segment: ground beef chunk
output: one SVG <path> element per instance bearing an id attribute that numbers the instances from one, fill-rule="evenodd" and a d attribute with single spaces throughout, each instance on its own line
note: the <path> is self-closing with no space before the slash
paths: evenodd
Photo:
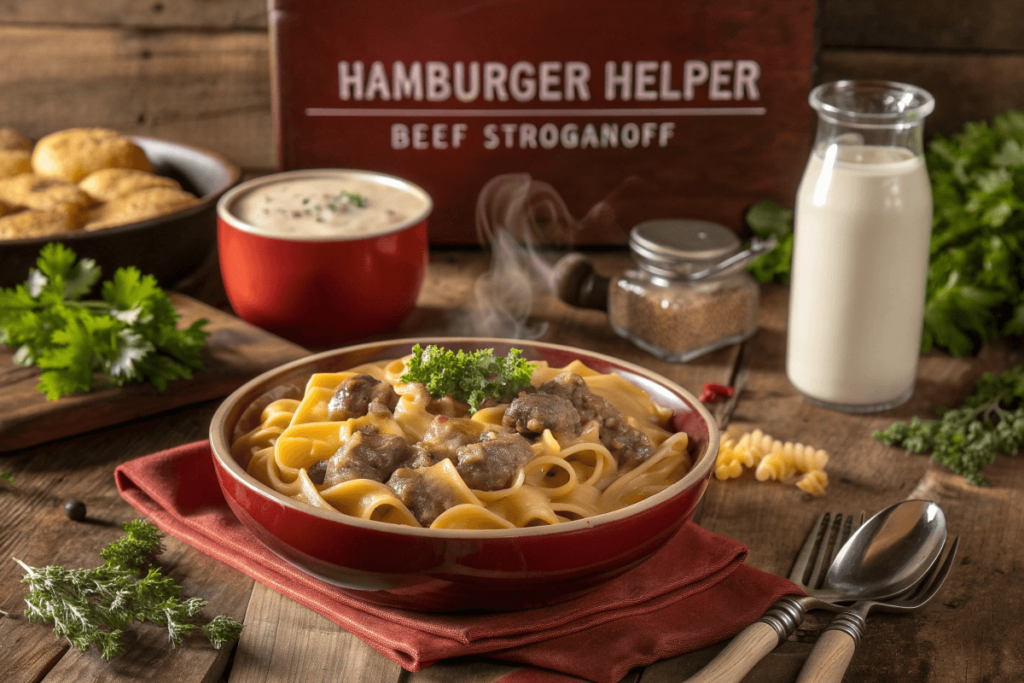
<path id="1" fill-rule="evenodd" d="M 363 374 L 358 374 L 344 380 L 338 388 L 328 405 L 329 421 L 340 421 L 365 416 L 371 403 L 379 403 L 393 411 L 398 401 L 398 396 L 390 384 L 378 380 L 369 375 Z"/>
<path id="2" fill-rule="evenodd" d="M 556 437 L 561 436 L 572 438 L 579 436 L 581 432 L 580 414 L 569 400 L 559 395 L 535 393 L 533 394 L 524 394 L 513 400 L 504 415 L 502 422 L 503 426 L 514 429 L 520 434 L 528 438 L 536 437 L 546 429 L 550 429 Z"/>
<path id="3" fill-rule="evenodd" d="M 486 491 L 498 490 L 509 486 L 520 469 L 534 456 L 529 442 L 519 434 L 487 432 L 481 435 L 479 442 L 460 447 L 456 455 L 457 470 L 469 488 Z"/>
<path id="4" fill-rule="evenodd" d="M 353 479 L 370 479 L 380 482 L 384 481 L 408 460 L 411 451 L 403 437 L 382 433 L 370 429 L 354 433 L 327 463 L 323 483 L 330 486 Z"/>
<path id="5" fill-rule="evenodd" d="M 477 442 L 487 426 L 467 418 L 451 418 L 444 416 L 438 416 L 433 421 L 421 441 L 414 445 L 412 459 L 408 466 L 412 468 L 429 467 L 445 459 L 449 459 L 455 462 L 458 448 Z"/>
<path id="6" fill-rule="evenodd" d="M 318 462 L 307 470 L 307 474 L 313 483 L 319 485 L 323 485 L 329 460 L 323 460 Z"/>
<path id="7" fill-rule="evenodd" d="M 629 425 L 624 415 L 607 400 L 593 393 L 579 374 L 568 372 L 563 372 L 540 387 L 538 393 L 559 396 L 568 400 L 576 409 L 583 425 L 595 419 L 600 423 L 600 440 L 617 458 L 619 466 L 625 472 L 646 460 L 654 451 L 653 445 L 644 433 Z"/>
<path id="8" fill-rule="evenodd" d="M 415 469 L 401 468 L 394 472 L 386 483 L 395 491 L 397 496 L 406 506 L 423 526 L 427 527 L 447 509 L 459 503 L 454 493 L 443 486 L 438 485 L 432 478 Z"/>

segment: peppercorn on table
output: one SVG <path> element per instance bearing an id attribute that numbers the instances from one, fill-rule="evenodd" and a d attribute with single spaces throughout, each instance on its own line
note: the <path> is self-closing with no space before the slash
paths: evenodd
<path id="1" fill-rule="evenodd" d="M 734 397 L 720 396 L 709 406 L 721 424 L 741 433 L 759 429 L 780 441 L 806 444 L 829 453 L 825 494 L 815 497 L 789 482 L 759 481 L 751 468 L 734 479 L 713 481 L 703 500 L 699 521 L 708 530 L 743 541 L 750 549 L 749 564 L 784 576 L 813 520 L 824 511 L 872 513 L 902 498 L 928 498 L 944 508 L 952 535 L 960 534 L 960 554 L 945 586 L 934 601 L 912 615 L 874 614 L 845 679 L 851 683 L 893 680 L 935 683 L 1024 680 L 1024 653 L 1020 646 L 1018 615 L 1024 611 L 1024 460 L 1001 456 L 984 473 L 991 485 L 977 488 L 924 456 L 888 447 L 872 438 L 872 432 L 913 416 L 931 417 L 934 405 L 957 405 L 983 371 L 999 371 L 1024 362 L 1024 352 L 1008 342 L 988 343 L 977 358 L 953 358 L 934 352 L 921 358 L 916 390 L 909 404 L 873 416 L 828 412 L 803 401 L 787 382 L 784 370 L 787 288 L 762 286 L 758 332 L 748 341 L 675 366 L 658 360 L 615 335 L 602 311 L 574 309 L 550 297 L 535 302 L 528 328 L 543 332 L 542 340 L 579 346 L 650 367 L 699 395 L 706 382 L 735 387 Z M 517 667 L 480 658 L 441 662 L 411 675 L 334 624 L 175 539 L 167 537 L 160 565 L 182 585 L 184 594 L 209 600 L 206 614 L 232 616 L 246 624 L 236 645 L 216 650 L 201 636 L 188 637 L 181 648 L 171 649 L 164 630 L 149 624 L 132 626 L 124 639 L 125 655 L 105 663 L 94 648 L 84 654 L 53 634 L 53 628 L 25 620 L 21 568 L 11 560 L 0 564 L 0 678 L 9 683 L 25 681 L 133 681 L 161 682 L 340 681 L 496 681 Z M 0 472 L 11 472 L 13 485 L 0 482 L 0 549 L 31 566 L 96 567 L 100 548 L 121 536 L 121 524 L 138 515 L 118 494 L 111 475 L 116 466 L 132 458 L 205 437 L 218 400 L 0 455 Z M 487 269 L 488 256 L 471 250 L 434 252 L 418 308 L 393 337 L 467 330 L 475 278 Z M 814 612 L 792 638 L 761 662 L 744 680 L 748 682 L 792 682 L 827 620 Z M 631 671 L 625 681 L 677 683 L 706 664 L 724 644 Z M 226 309 L 214 267 L 183 286 L 184 292 Z M 602 253 L 591 257 L 598 271 L 610 277 L 630 265 L 626 253 Z M 77 523 L 65 515 L 64 505 L 74 499 L 87 505 L 87 519 Z"/>

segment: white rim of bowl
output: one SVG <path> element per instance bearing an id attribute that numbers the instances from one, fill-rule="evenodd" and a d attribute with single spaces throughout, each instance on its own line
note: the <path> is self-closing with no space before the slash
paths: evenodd
<path id="1" fill-rule="evenodd" d="M 429 217 L 433 208 L 433 199 L 422 187 L 403 178 L 379 172 L 366 170 L 326 168 L 322 169 L 307 169 L 277 173 L 249 180 L 233 187 L 220 198 L 217 204 L 217 214 L 219 218 L 232 227 L 247 233 L 270 239 L 292 242 L 339 242 L 372 239 L 402 231 L 419 224 Z M 426 203 L 426 209 L 414 218 L 386 230 L 368 235 L 315 235 L 299 237 L 286 236 L 252 226 L 231 212 L 228 208 L 239 196 L 262 186 L 285 180 L 330 177 L 343 174 L 352 177 L 357 177 L 400 188 L 420 196 Z"/>
<path id="2" fill-rule="evenodd" d="M 646 368 L 603 354 L 569 346 L 536 341 L 465 337 L 432 337 L 423 339 L 408 338 L 365 343 L 341 348 L 308 356 L 267 371 L 239 388 L 223 401 L 211 421 L 210 442 L 214 457 L 235 479 L 256 493 L 269 497 L 292 509 L 334 522 L 352 525 L 374 531 L 435 538 L 486 539 L 543 535 L 578 531 L 605 524 L 656 506 L 680 493 L 707 475 L 713 467 L 718 449 L 720 434 L 715 420 L 699 400 L 681 386 Z M 471 342 L 475 344 L 524 344 L 577 354 L 583 354 L 600 359 L 646 378 L 685 398 L 708 426 L 709 442 L 704 458 L 693 464 L 685 476 L 662 491 L 644 500 L 614 511 L 574 521 L 545 526 L 510 529 L 437 529 L 414 527 L 353 517 L 339 512 L 331 513 L 300 502 L 265 485 L 247 474 L 230 454 L 228 435 L 214 433 L 213 425 L 223 420 L 230 404 L 239 397 L 264 381 L 269 375 L 282 373 L 333 355 L 389 346 L 421 344 L 441 342 L 452 344 Z"/>

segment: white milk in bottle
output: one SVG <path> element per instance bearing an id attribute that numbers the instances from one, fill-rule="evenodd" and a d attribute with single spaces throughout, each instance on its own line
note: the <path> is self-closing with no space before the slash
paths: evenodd
<path id="1" fill-rule="evenodd" d="M 923 157 L 923 122 L 935 107 L 934 97 L 916 86 L 886 81 L 840 81 L 819 85 L 810 92 L 809 103 L 818 115 L 816 140 L 797 193 L 787 346 L 787 374 L 791 384 L 811 402 L 830 409 L 858 412 L 881 410 L 903 403 L 914 392 L 928 264 L 931 215 L 931 192 Z"/>
<path id="2" fill-rule="evenodd" d="M 786 372 L 793 386 L 811 400 L 829 407 L 855 411 L 880 409 L 904 402 L 913 391 L 919 351 L 928 262 L 932 204 L 929 181 L 923 160 L 909 149 L 897 146 L 831 143 L 820 147 L 811 155 L 797 195 Z"/>

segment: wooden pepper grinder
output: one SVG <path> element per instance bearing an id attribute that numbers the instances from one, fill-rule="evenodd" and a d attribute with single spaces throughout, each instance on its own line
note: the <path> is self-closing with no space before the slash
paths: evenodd
<path id="1" fill-rule="evenodd" d="M 590 308 L 607 312 L 608 308 L 608 293 L 610 282 L 608 278 L 597 273 L 593 266 L 582 253 L 572 252 L 557 261 L 554 266 L 554 279 L 557 296 L 571 306 L 582 308 Z"/>

